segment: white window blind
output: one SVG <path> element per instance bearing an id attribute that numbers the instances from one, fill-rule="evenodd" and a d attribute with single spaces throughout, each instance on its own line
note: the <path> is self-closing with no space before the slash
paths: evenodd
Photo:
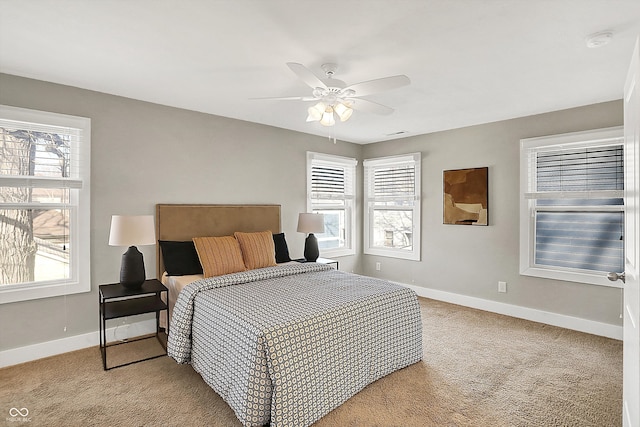
<path id="1" fill-rule="evenodd" d="M 354 186 L 354 175 L 351 171 L 355 164 L 354 162 L 337 163 L 335 159 L 331 160 L 323 160 L 316 155 L 311 162 L 311 181 L 310 198 L 317 200 L 321 199 L 332 200 L 353 199 L 355 195 Z"/>
<path id="2" fill-rule="evenodd" d="M 623 248 L 624 224 L 623 199 L 624 155 L 620 130 L 616 128 L 550 137 L 523 140 L 521 151 L 525 170 L 523 176 L 523 197 L 521 213 L 521 273 L 525 274 L 583 282 L 608 285 L 605 278 L 607 272 L 623 270 Z"/>
<path id="3" fill-rule="evenodd" d="M 601 198 L 622 197 L 624 186 L 623 149 L 620 142 L 615 145 L 551 150 L 533 149 L 528 153 L 530 168 L 530 173 L 534 173 L 533 168 L 535 168 L 535 178 L 530 180 L 529 191 L 524 195 L 528 198 L 544 199 L 577 197 L 578 198 Z"/>
<path id="4" fill-rule="evenodd" d="M 307 177 L 308 211 L 323 214 L 325 223 L 325 232 L 317 235 L 320 252 L 325 256 L 333 256 L 350 255 L 355 253 L 355 205 L 355 176 L 357 161 L 351 158 L 312 152 L 307 152 Z"/>
<path id="5" fill-rule="evenodd" d="M 78 148 L 83 136 L 82 129 L 38 124 L 22 121 L 10 120 L 0 117 L 0 127 L 3 133 L 3 156 L 0 165 L 0 174 L 3 186 L 12 187 L 23 186 L 47 188 L 82 188 L 82 182 L 80 175 L 80 162 L 78 156 Z M 9 144 L 8 138 L 14 139 L 14 144 Z"/>
<path id="6" fill-rule="evenodd" d="M 0 302 L 10 302 L 86 291 L 90 290 L 89 270 L 90 142 L 90 119 L 5 106 L 0 106 L 0 230 L 2 239 L 0 255 Z"/>

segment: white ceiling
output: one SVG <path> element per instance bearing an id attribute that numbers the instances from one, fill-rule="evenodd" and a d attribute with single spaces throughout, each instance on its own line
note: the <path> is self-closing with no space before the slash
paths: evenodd
<path id="1" fill-rule="evenodd" d="M 635 39 L 640 32 L 640 0 L 267 0 L 0 0 L 0 72 L 32 78 L 324 136 L 357 143 L 368 143 L 523 116 L 622 98 L 622 89 Z M 257 101 L 249 98 L 308 95 L 311 91 L 284 63 L 300 62 L 322 77 L 321 63 L 334 62 L 340 65 L 335 76 L 348 84 L 399 74 L 410 76 L 410 86 L 366 97 L 397 109 L 392 115 L 382 116 L 356 111 L 350 120 L 330 128 L 305 121 L 308 103 L 300 101 Z M 586 48 L 585 36 L 605 30 L 614 31 L 612 43 L 595 49 Z"/>

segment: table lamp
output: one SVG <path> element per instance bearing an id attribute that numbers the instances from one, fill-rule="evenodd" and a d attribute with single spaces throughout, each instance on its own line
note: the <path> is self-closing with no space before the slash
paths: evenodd
<path id="1" fill-rule="evenodd" d="M 146 278 L 143 256 L 141 252 L 137 249 L 136 245 L 151 245 L 156 244 L 155 234 L 154 217 L 151 215 L 112 215 L 109 240 L 109 246 L 128 246 L 129 248 L 122 256 L 120 276 L 120 283 L 127 288 L 135 289 L 141 287 Z"/>
<path id="2" fill-rule="evenodd" d="M 324 233 L 324 214 L 306 213 L 300 213 L 299 215 L 297 231 L 303 233 L 309 233 L 305 241 L 304 256 L 307 261 L 311 262 L 315 262 L 319 256 L 319 251 L 317 239 L 313 233 Z"/>

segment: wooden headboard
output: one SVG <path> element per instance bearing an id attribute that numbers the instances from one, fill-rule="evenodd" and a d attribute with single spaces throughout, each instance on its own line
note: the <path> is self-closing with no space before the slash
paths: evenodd
<path id="1" fill-rule="evenodd" d="M 225 205 L 191 204 L 156 204 L 156 240 L 186 241 L 196 237 L 233 235 L 235 231 L 252 232 L 269 230 L 275 233 L 281 232 L 281 205 Z M 159 244 L 156 244 L 156 252 L 157 278 L 160 279 L 165 271 Z"/>

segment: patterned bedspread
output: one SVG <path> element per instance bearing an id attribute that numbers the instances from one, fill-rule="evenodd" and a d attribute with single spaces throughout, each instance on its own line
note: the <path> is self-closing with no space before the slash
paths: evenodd
<path id="1" fill-rule="evenodd" d="M 419 304 L 413 290 L 381 280 L 337 271 L 326 265 L 306 263 L 258 269 L 200 280 L 184 288 L 175 304 L 168 344 L 168 354 L 180 363 L 190 363 L 209 385 L 228 403 L 244 426 L 261 426 L 270 422 L 272 427 L 309 426 L 372 382 L 394 371 L 419 361 L 422 357 L 422 334 Z"/>

